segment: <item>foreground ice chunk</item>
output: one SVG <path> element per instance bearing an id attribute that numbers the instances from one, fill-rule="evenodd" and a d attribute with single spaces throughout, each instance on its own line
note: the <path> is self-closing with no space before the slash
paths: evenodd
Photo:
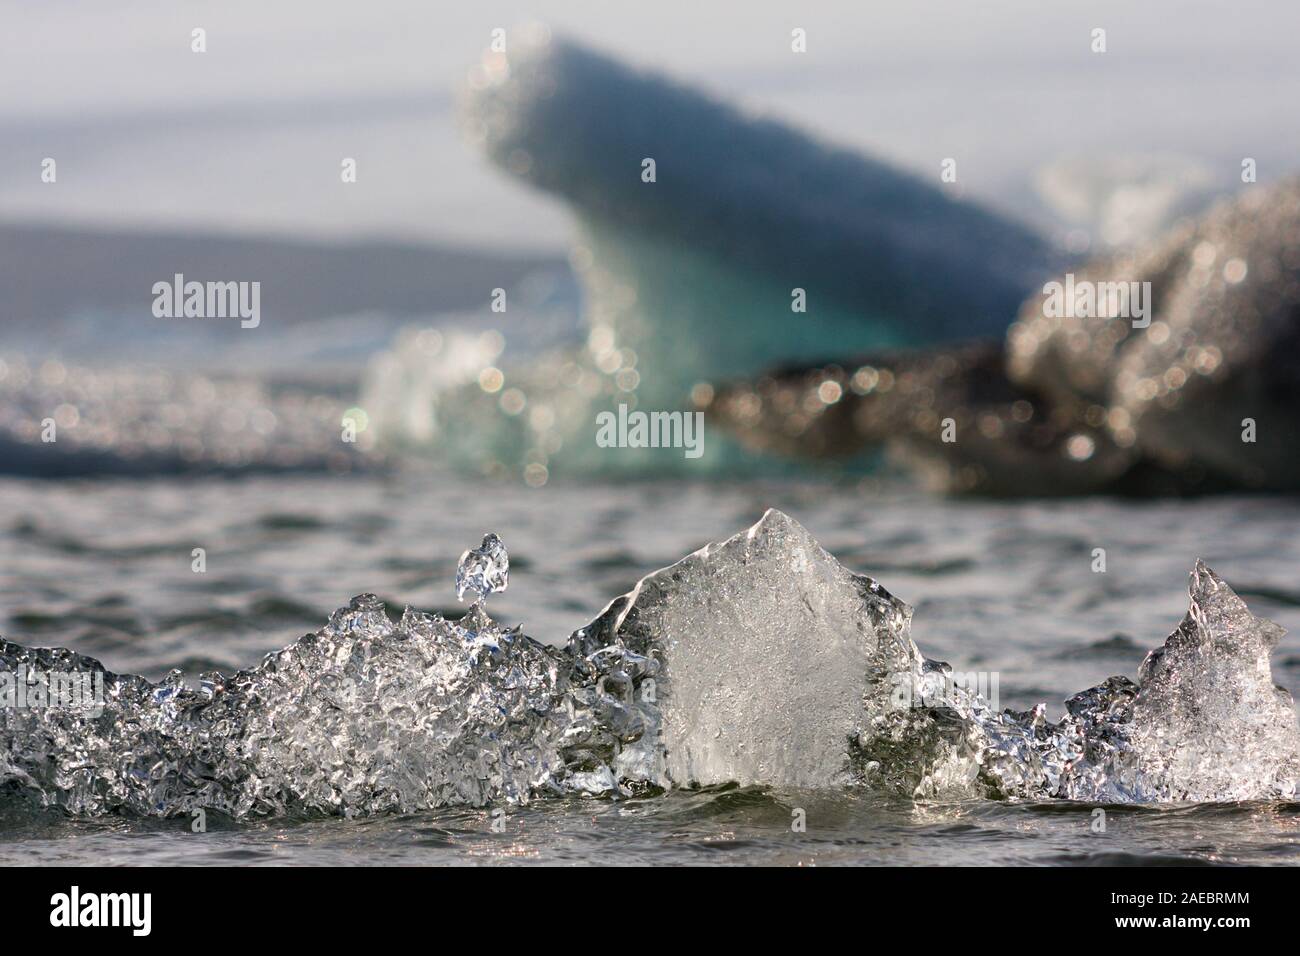
<path id="1" fill-rule="evenodd" d="M 1189 612 L 1164 645 L 1147 656 L 1140 671 L 1141 689 L 1134 704 L 1135 746 L 1144 758 L 1143 774 L 1155 781 L 1159 798 L 1197 801 L 1259 798 L 1261 789 L 1293 797 L 1300 772 L 1300 733 L 1291 694 L 1273 683 L 1269 657 L 1285 630 L 1271 621 L 1253 616 L 1241 599 L 1200 560 L 1191 574 Z"/>
<path id="2" fill-rule="evenodd" d="M 864 730 L 872 706 L 881 705 L 890 688 L 888 674 L 916 669 L 922 658 L 907 633 L 912 610 L 868 578 L 849 572 L 819 546 L 807 530 L 779 511 L 769 510 L 754 527 L 721 543 L 712 544 L 643 579 L 632 592 L 613 601 L 595 621 L 572 636 L 570 649 L 584 659 L 603 648 L 618 647 L 661 663 L 652 701 L 637 700 L 648 711 L 657 706 L 660 734 L 648 769 L 656 782 L 686 785 L 729 781 L 815 787 L 850 781 L 850 743 Z"/>
<path id="3" fill-rule="evenodd" d="M 0 785 L 16 783 L 37 802 L 87 816 L 119 811 L 162 816 L 181 815 L 201 807 L 239 818 L 309 812 L 349 816 L 498 801 L 521 801 L 538 792 L 554 792 L 565 766 L 554 744 L 567 719 L 563 655 L 489 619 L 478 604 L 458 623 L 410 609 L 395 623 L 375 595 L 362 595 L 334 613 L 326 627 L 267 657 L 257 667 L 229 676 L 207 673 L 199 690 L 186 687 L 177 671 L 160 683 L 105 672 L 98 661 L 66 651 L 31 650 L 0 640 L 0 672 L 25 668 L 26 672 L 97 674 L 103 688 L 102 715 L 92 720 L 84 711 L 59 707 L 0 707 Z"/>
<path id="4" fill-rule="evenodd" d="M 650 699 L 636 680 L 626 681 L 624 706 L 643 732 L 613 763 L 616 779 L 678 786 L 729 781 L 796 786 L 825 786 L 852 782 L 918 797 L 965 796 L 1151 803 L 1294 798 L 1300 778 L 1300 733 L 1291 696 L 1273 683 L 1268 657 L 1283 630 L 1253 615 L 1229 587 L 1200 561 L 1191 574 L 1189 615 L 1163 646 L 1151 653 L 1140 669 L 1140 684 L 1119 676 L 1072 697 L 1060 722 L 1048 722 L 1043 705 L 1026 712 L 998 711 L 954 680 L 949 665 L 924 658 L 910 636 L 911 609 L 870 579 L 842 568 L 802 527 L 782 513 L 770 510 L 755 527 L 647 577 L 571 638 L 570 653 L 579 660 L 617 659 L 627 653 L 657 663 Z"/>
<path id="5" fill-rule="evenodd" d="M 308 812 L 349 815 L 528 800 L 538 795 L 623 793 L 726 782 L 780 786 L 863 785 L 918 797 L 965 796 L 1142 803 L 1295 799 L 1300 771 L 1300 734 L 1290 696 L 1273 685 L 1268 657 L 1282 630 L 1253 616 L 1232 590 L 1199 561 L 1193 572 L 1188 617 L 1140 670 L 1140 685 L 1118 676 L 1070 698 L 1061 721 L 1048 722 L 1042 704 L 1028 712 L 999 711 L 955 680 L 949 665 L 923 658 L 910 636 L 911 609 L 870 579 L 844 569 L 793 519 L 771 510 L 753 528 L 649 575 L 557 650 L 491 621 L 480 600 L 459 622 L 409 609 L 394 623 L 380 600 L 365 594 L 334 614 L 327 626 L 231 678 L 212 672 L 193 690 L 175 672 L 161 683 L 107 673 L 97 661 L 63 650 L 34 650 L 0 640 L 0 790 L 85 816 L 117 811 L 172 817 L 203 807 L 242 817 Z M 39 684 L 58 674 L 91 678 L 97 699 L 58 703 Z"/>
<path id="6" fill-rule="evenodd" d="M 1139 685 L 1120 694 L 1100 694 L 1079 711 L 1082 718 L 1091 722 L 1102 706 L 1112 714 L 1110 738 L 1103 743 L 1095 728 L 1076 728 L 1075 734 L 1087 742 L 1080 759 L 1068 771 L 1058 795 L 1080 799 L 1105 799 L 1141 802 L 1192 801 L 1196 802 L 1294 798 L 1300 778 L 1300 731 L 1291 695 L 1273 682 L 1268 656 L 1284 632 L 1276 623 L 1253 616 L 1242 599 L 1200 560 L 1190 574 L 1189 609 L 1183 621 L 1162 646 L 1148 654 L 1139 671 Z"/>
<path id="7" fill-rule="evenodd" d="M 1067 700 L 1067 714 L 1057 724 L 1044 721 L 1042 706 L 1023 714 L 991 714 L 977 698 L 957 703 L 979 743 L 980 779 L 990 796 L 1053 797 L 1089 802 L 1156 803 L 1294 799 L 1300 779 L 1300 731 L 1291 694 L 1273 683 L 1268 656 L 1283 632 L 1275 623 L 1253 616 L 1241 599 L 1200 560 L 1191 572 L 1188 615 L 1161 647 L 1149 653 L 1139 670 L 1139 683 L 1116 676 Z"/>

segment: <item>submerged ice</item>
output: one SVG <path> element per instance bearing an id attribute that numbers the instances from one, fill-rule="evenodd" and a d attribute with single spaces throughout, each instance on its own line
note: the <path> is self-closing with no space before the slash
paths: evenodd
<path id="1" fill-rule="evenodd" d="M 119 811 L 173 817 L 204 807 L 238 818 L 295 813 L 352 815 L 533 799 L 563 793 L 618 794 L 724 782 L 780 786 L 883 788 L 916 797 L 980 797 L 1141 803 L 1294 798 L 1300 773 L 1300 736 L 1291 697 L 1272 682 L 1268 656 L 1282 629 L 1254 616 L 1225 583 L 1199 561 L 1192 573 L 1188 616 L 1140 668 L 1138 683 L 1116 676 L 1071 698 L 1060 721 L 1050 722 L 1042 705 L 1027 712 L 999 711 L 951 677 L 951 667 L 923 656 L 910 636 L 912 610 L 871 579 L 844 569 L 796 521 L 770 510 L 754 527 L 645 578 L 557 649 L 492 621 L 481 599 L 505 586 L 509 563 L 503 542 L 494 534 L 462 557 L 456 588 L 480 597 L 460 621 L 409 609 L 395 622 L 375 596 L 356 597 L 323 627 L 244 672 L 204 675 L 199 688 L 186 687 L 177 671 L 161 682 L 106 672 L 97 661 L 65 650 L 34 650 L 0 640 L 0 674 L 100 674 L 103 700 L 94 707 L 25 706 L 0 698 L 0 792 L 85 816 Z"/>

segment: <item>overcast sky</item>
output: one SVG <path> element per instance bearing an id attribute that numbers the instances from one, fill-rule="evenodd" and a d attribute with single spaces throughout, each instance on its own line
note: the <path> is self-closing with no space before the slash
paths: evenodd
<path id="1" fill-rule="evenodd" d="M 1049 162 L 1158 154 L 1203 166 L 1230 183 L 1241 155 L 1258 159 L 1262 178 L 1299 169 L 1300 4 L 1273 0 L 1119 0 L 1115 2 L 924 2 L 628 2 L 454 3 L 441 0 L 0 0 L 0 219 L 270 232 L 289 235 L 414 237 L 496 248 L 557 248 L 569 229 L 563 208 L 499 175 L 460 141 L 455 120 L 456 90 L 496 28 L 534 19 L 634 63 L 664 70 L 752 108 L 931 175 L 942 157 L 957 156 L 968 194 L 1031 216 L 1034 177 Z M 346 188 L 339 181 L 339 160 L 357 157 L 361 181 Z M 40 162 L 47 155 L 59 161 L 57 185 L 40 183 Z M 1107 29 L 1108 53 L 1091 54 L 1088 35 L 1094 26 Z M 790 29 L 808 30 L 808 54 L 790 53 Z M 190 30 L 207 29 L 208 53 L 190 53 Z"/>

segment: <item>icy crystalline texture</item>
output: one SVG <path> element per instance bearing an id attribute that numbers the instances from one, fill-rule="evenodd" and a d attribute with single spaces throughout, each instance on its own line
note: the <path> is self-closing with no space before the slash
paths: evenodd
<path id="1" fill-rule="evenodd" d="M 769 511 L 753 528 L 719 544 L 713 544 L 642 580 L 632 592 L 615 600 L 593 623 L 573 634 L 569 649 L 583 660 L 601 648 L 614 647 L 659 662 L 661 669 L 653 688 L 660 726 L 656 752 L 642 764 L 656 783 L 711 784 L 726 781 L 824 787 L 850 781 L 850 744 L 885 705 L 881 699 L 891 691 L 890 674 L 919 668 L 921 657 L 907 633 L 912 610 L 868 578 L 847 571 L 825 552 L 804 528 L 779 511 Z M 638 686 L 633 692 L 633 707 L 645 706 Z"/>
<path id="2" fill-rule="evenodd" d="M 1189 611 L 1178 629 L 1141 664 L 1138 683 L 1116 676 L 1069 699 L 1065 718 L 1053 725 L 1043 721 L 1041 707 L 1026 714 L 987 714 L 977 700 L 971 714 L 975 734 L 981 737 L 981 779 L 993 795 L 1058 797 L 1089 802 L 1153 803 L 1179 801 L 1204 802 L 1294 798 L 1300 778 L 1300 733 L 1291 696 L 1273 683 L 1268 655 L 1284 631 L 1272 622 L 1254 617 L 1240 598 L 1200 560 L 1191 573 Z"/>
<path id="3" fill-rule="evenodd" d="M 1262 788 L 1287 797 L 1293 796 L 1300 771 L 1300 736 L 1291 695 L 1273 683 L 1268 657 L 1284 632 L 1276 623 L 1253 616 L 1241 599 L 1216 575 L 1198 560 L 1189 587 L 1191 603 L 1187 616 L 1162 647 L 1148 655 L 1140 671 L 1141 688 L 1134 705 L 1134 747 L 1139 752 L 1141 777 L 1152 784 L 1160 799 L 1193 800 L 1224 800 L 1257 798 Z"/>
<path id="4" fill-rule="evenodd" d="M 219 674 L 205 675 L 201 690 L 186 689 L 176 674 L 157 686 L 139 678 L 105 674 L 105 714 L 93 721 L 55 709 L 0 709 L 0 784 L 14 780 L 41 802 L 88 815 L 122 809 L 144 814 L 175 815 L 203 806 L 239 817 L 304 811 L 349 815 L 526 798 L 558 787 L 564 764 L 554 745 L 567 721 L 562 654 L 492 623 L 478 605 L 459 623 L 408 609 L 399 623 L 391 622 L 378 598 L 365 594 L 334 614 L 326 627 L 226 680 Z M 0 669 L 14 670 L 20 662 L 47 670 L 99 670 L 98 662 L 63 651 L 37 651 L 0 643 Z"/>
<path id="5" fill-rule="evenodd" d="M 947 664 L 924 659 L 909 635 L 911 610 L 870 579 L 845 570 L 792 519 L 770 510 L 754 528 L 648 576 L 557 651 L 492 621 L 478 602 L 459 622 L 409 609 L 394 623 L 378 599 L 365 594 L 334 614 L 326 627 L 230 678 L 208 673 L 197 691 L 184 686 L 177 671 L 160 683 L 103 672 L 103 711 L 0 706 L 0 791 L 85 816 L 117 811 L 173 817 L 203 807 L 242 817 L 291 813 L 366 814 L 529 799 L 545 794 L 631 792 L 726 781 L 783 786 L 865 785 L 917 796 L 1059 797 L 1096 803 L 1294 799 L 1300 771 L 1300 735 L 1290 697 L 1272 685 L 1268 656 L 1282 631 L 1254 615 L 1203 563 L 1193 570 L 1188 617 L 1140 669 L 1141 685 L 1117 676 L 1070 699 L 1060 722 L 1047 722 L 1042 704 L 1027 713 L 993 712 L 985 700 L 957 685 Z M 100 663 L 65 650 L 33 650 L 0 640 L 0 672 L 102 672 Z"/>
<path id="6" fill-rule="evenodd" d="M 525 800 L 532 790 L 545 788 L 563 764 L 554 748 L 549 718 L 563 703 L 560 655 L 515 631 L 505 631 L 489 620 L 479 605 L 458 623 L 408 609 L 395 627 L 376 600 L 362 598 L 334 616 L 328 628 L 264 664 L 254 683 L 266 703 L 251 710 L 243 724 L 239 748 L 250 757 L 254 776 L 268 783 L 257 796 L 267 803 L 303 801 L 317 809 L 369 812 L 390 808 L 413 809 L 457 803 L 480 804 L 496 799 Z"/>
<path id="7" fill-rule="evenodd" d="M 1095 728 L 1082 729 L 1091 755 L 1070 769 L 1060 795 L 1080 799 L 1111 799 L 1147 802 L 1172 801 L 1228 801 L 1275 798 L 1294 799 L 1300 774 L 1300 732 L 1291 695 L 1273 683 L 1268 656 L 1284 632 L 1276 623 L 1253 616 L 1243 601 L 1200 560 L 1190 575 L 1188 615 L 1161 647 L 1148 654 L 1139 671 L 1140 687 L 1121 701 L 1110 701 L 1110 709 L 1123 718 L 1113 724 L 1111 745 L 1104 747 Z M 1083 714 L 1090 717 L 1097 709 L 1088 707 Z"/>
<path id="8" fill-rule="evenodd" d="M 505 590 L 508 584 L 509 562 L 507 550 L 499 537 L 493 533 L 488 533 L 484 537 L 480 548 L 468 550 L 462 554 L 457 569 L 455 586 L 458 599 L 462 599 L 466 590 L 473 590 L 482 601 L 490 594 Z"/>

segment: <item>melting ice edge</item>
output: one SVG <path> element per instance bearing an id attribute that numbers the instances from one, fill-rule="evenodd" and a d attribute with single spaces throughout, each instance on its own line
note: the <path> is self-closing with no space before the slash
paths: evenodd
<path id="1" fill-rule="evenodd" d="M 0 672 L 103 672 L 103 709 L 0 706 L 0 795 L 86 816 L 116 812 L 173 817 L 201 808 L 240 818 L 295 813 L 352 815 L 529 800 L 572 793 L 615 795 L 726 782 L 781 787 L 870 787 L 928 800 L 972 797 L 1150 803 L 1294 799 L 1300 777 L 1300 733 L 1291 696 L 1273 683 L 1268 657 L 1283 629 L 1259 617 L 1201 561 L 1191 571 L 1189 613 L 1140 667 L 1138 683 L 1116 676 L 1069 699 L 1063 719 L 1049 723 L 1044 710 L 994 712 L 982 698 L 942 679 L 948 665 L 924 658 L 910 635 L 912 610 L 871 579 L 844 569 L 793 519 L 772 509 L 753 527 L 646 577 L 557 650 L 492 621 L 480 600 L 458 621 L 409 609 L 394 623 L 377 597 L 364 594 L 333 614 L 327 626 L 231 677 L 211 672 L 192 690 L 176 670 L 160 683 L 104 671 L 99 662 L 64 649 L 32 649 L 0 640 Z M 477 559 L 504 584 L 505 558 L 485 542 Z"/>

